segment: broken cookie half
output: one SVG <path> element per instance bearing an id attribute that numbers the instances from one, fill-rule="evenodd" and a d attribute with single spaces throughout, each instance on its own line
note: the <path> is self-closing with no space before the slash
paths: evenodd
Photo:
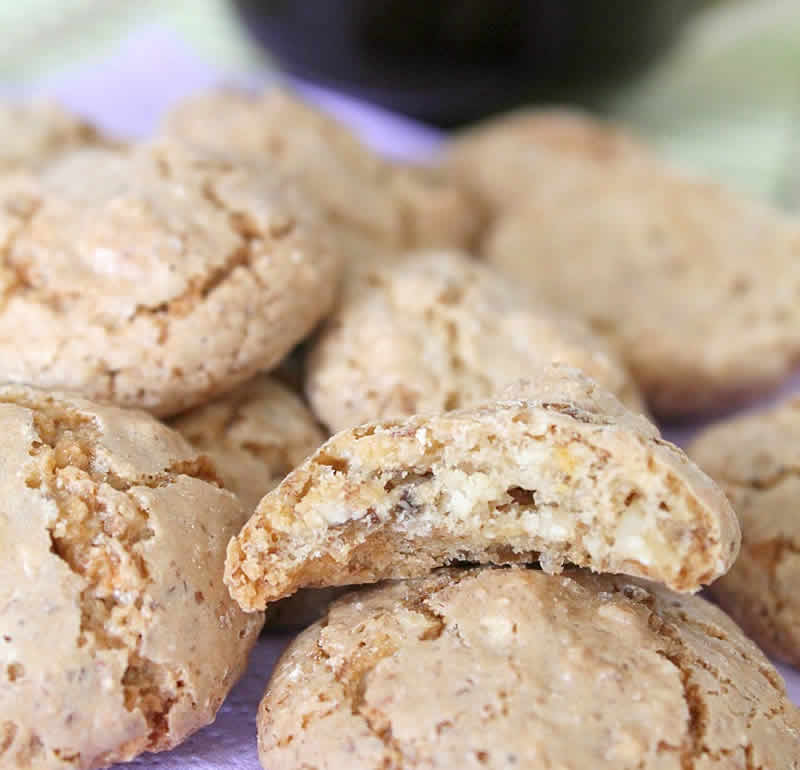
<path id="1" fill-rule="evenodd" d="M 256 610 L 301 588 L 354 584 L 423 575 L 440 566 L 461 561 L 499 564 L 538 561 L 546 572 L 558 572 L 566 562 L 601 572 L 623 573 L 653 579 L 681 592 L 693 592 L 728 571 L 738 552 L 741 531 L 724 493 L 680 450 L 664 440 L 649 421 L 628 411 L 613 397 L 575 369 L 553 365 L 531 381 L 487 404 L 454 412 L 370 423 L 336 434 L 262 500 L 251 519 L 229 545 L 225 578 L 233 596 L 245 610 Z"/>

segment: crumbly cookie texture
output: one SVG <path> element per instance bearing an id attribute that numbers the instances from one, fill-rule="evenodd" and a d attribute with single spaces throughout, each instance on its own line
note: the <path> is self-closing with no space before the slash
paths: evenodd
<path id="1" fill-rule="evenodd" d="M 357 770 L 388 768 L 536 768 L 632 770 L 675 770 L 719 768 L 800 768 L 800 714 L 788 698 L 781 676 L 723 612 L 699 597 L 678 596 L 661 587 L 619 576 L 594 576 L 575 569 L 556 577 L 535 570 L 485 568 L 460 571 L 446 570 L 418 580 L 391 583 L 350 595 L 332 606 L 326 618 L 301 634 L 279 660 L 258 712 L 259 753 L 265 769 L 280 770 L 300 767 Z"/>
<path id="2" fill-rule="evenodd" d="M 559 174 L 531 177 L 524 196 L 498 217 L 481 248 L 490 261 L 519 282 L 529 284 L 547 302 L 586 320 L 597 333 L 605 336 L 627 365 L 654 412 L 664 417 L 678 416 L 731 406 L 775 385 L 800 361 L 800 225 L 798 221 L 718 186 L 671 170 L 643 150 L 635 162 L 625 157 L 598 164 L 577 153 Z M 597 131 L 599 142 L 607 128 L 586 118 L 586 131 Z M 560 163 L 566 153 L 562 147 L 555 158 Z"/>
<path id="3" fill-rule="evenodd" d="M 582 323 L 569 320 L 515 286 L 496 270 L 460 252 L 425 251 L 362 271 L 345 285 L 343 296 L 313 345 L 306 363 L 306 392 L 314 411 L 333 432 L 378 419 L 451 410 L 482 402 L 521 377 L 531 376 L 551 361 L 559 361 L 581 369 L 638 412 L 644 408 L 635 383 L 610 352 L 606 341 L 592 334 Z"/>
<path id="4" fill-rule="evenodd" d="M 262 623 L 262 616 L 242 614 L 221 583 L 226 543 L 247 516 L 238 498 L 218 486 L 213 468 L 178 435 L 144 413 L 100 406 L 75 397 L 6 384 L 0 390 L 0 668 L 4 677 L 0 695 L 0 767 L 86 770 L 133 758 L 141 752 L 170 749 L 195 730 L 212 721 L 222 701 L 243 670 Z"/>
<path id="5" fill-rule="evenodd" d="M 192 151 L 175 144 L 145 145 L 131 151 L 85 150 L 69 153 L 37 174 L 11 175 L 0 180 L 0 379 L 79 391 L 93 399 L 146 409 L 163 417 L 194 406 L 277 364 L 329 309 L 335 295 L 340 260 L 313 208 L 266 168 Z"/>
<path id="6" fill-rule="evenodd" d="M 213 460 L 226 488 L 236 493 L 251 513 L 262 497 L 273 488 L 294 468 L 323 443 L 326 437 L 309 410 L 296 394 L 269 375 L 260 375 L 230 393 L 173 419 L 170 425 L 177 430 L 198 450 L 208 454 Z"/>
<path id="7" fill-rule="evenodd" d="M 447 414 L 371 423 L 336 434 L 262 500 L 250 521 L 228 547 L 225 578 L 234 597 L 245 610 L 256 610 L 303 587 L 342 585 L 418 576 L 454 561 L 506 563 L 539 561 L 545 570 L 558 573 L 564 563 L 651 578 L 683 592 L 695 591 L 728 570 L 737 555 L 740 535 L 736 518 L 721 490 L 676 447 L 661 439 L 658 430 L 643 417 L 635 415 L 576 370 L 553 365 L 527 384 L 522 395 Z"/>
<path id="8" fill-rule="evenodd" d="M 485 205 L 493 217 L 513 207 L 535 187 L 548 188 L 570 182 L 571 178 L 591 171 L 602 174 L 614 173 L 621 167 L 651 166 L 656 162 L 652 155 L 633 137 L 617 127 L 576 110 L 560 109 L 520 109 L 483 122 L 456 136 L 446 144 L 442 160 L 443 167 Z"/>
<path id="9" fill-rule="evenodd" d="M 738 515 L 742 531 L 742 548 L 738 559 L 729 573 L 713 585 L 711 590 L 717 600 L 770 655 L 800 667 L 800 484 L 800 398 L 795 397 L 770 409 L 733 418 L 713 426 L 698 436 L 690 446 L 689 453 L 723 488 Z"/>
<path id="10" fill-rule="evenodd" d="M 27 104 L 0 104 L 0 172 L 4 173 L 21 169 L 36 169 L 52 161 L 64 153 L 81 147 L 109 145 L 110 141 L 104 137 L 88 122 L 69 113 L 55 103 L 40 102 Z"/>
<path id="11" fill-rule="evenodd" d="M 403 165 L 383 159 L 363 144 L 347 127 L 307 104 L 287 90 L 275 87 L 257 95 L 231 89 L 206 92 L 184 103 L 167 115 L 164 125 L 164 133 L 192 144 L 227 153 L 236 152 L 263 159 L 288 173 L 328 214 L 329 221 L 342 231 L 356 258 L 382 244 L 392 248 L 427 246 L 467 246 L 475 237 L 482 223 L 477 208 L 470 196 L 438 170 Z"/>

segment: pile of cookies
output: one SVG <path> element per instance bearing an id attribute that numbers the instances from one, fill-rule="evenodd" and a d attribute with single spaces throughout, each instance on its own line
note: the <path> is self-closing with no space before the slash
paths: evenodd
<path id="1" fill-rule="evenodd" d="M 51 106 L 0 109 L 6 145 L 0 148 L 0 490 L 0 672 L 0 768 L 94 768 L 172 747 L 213 720 L 263 627 L 307 624 L 276 666 L 258 714 L 259 752 L 264 768 L 800 768 L 800 714 L 763 653 L 722 610 L 694 594 L 705 586 L 765 651 L 800 665 L 800 512 L 800 400 L 712 428 L 685 453 L 662 438 L 650 417 L 681 417 L 735 404 L 779 382 L 800 357 L 800 223 L 665 165 L 632 137 L 585 115 L 550 110 L 505 116 L 450 141 L 435 167 L 409 166 L 378 158 L 342 126 L 279 88 L 259 96 L 224 90 L 193 99 L 166 116 L 158 136 L 137 145 L 121 143 Z"/>

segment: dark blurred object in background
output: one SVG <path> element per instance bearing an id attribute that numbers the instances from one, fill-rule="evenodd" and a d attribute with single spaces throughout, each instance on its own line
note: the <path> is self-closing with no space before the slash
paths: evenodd
<path id="1" fill-rule="evenodd" d="M 676 34 L 691 11 L 704 4 L 693 0 L 404 0 L 234 0 L 248 29 L 290 74 L 349 92 L 388 108 L 441 126 L 463 123 L 527 100 L 573 101 L 646 65 Z"/>

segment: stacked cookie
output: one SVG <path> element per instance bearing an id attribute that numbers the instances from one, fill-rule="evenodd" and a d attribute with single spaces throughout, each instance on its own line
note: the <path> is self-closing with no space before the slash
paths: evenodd
<path id="1" fill-rule="evenodd" d="M 259 749 L 264 768 L 532 767 L 800 767 L 800 719 L 777 672 L 723 612 L 691 594 L 712 583 L 722 603 L 771 651 L 796 661 L 796 613 L 788 597 L 796 549 L 783 517 L 765 539 L 754 535 L 759 511 L 782 511 L 794 479 L 793 417 L 776 417 L 787 437 L 769 462 L 758 452 L 765 439 L 754 429 L 750 452 L 725 460 L 713 436 L 692 451 L 732 498 L 746 532 L 740 561 L 740 522 L 720 488 L 644 416 L 696 410 L 765 385 L 786 370 L 799 346 L 789 299 L 765 312 L 765 293 L 795 290 L 762 277 L 745 258 L 756 239 L 774 268 L 792 268 L 795 223 L 670 171 L 629 137 L 577 115 L 517 116 L 456 141 L 438 170 L 381 160 L 341 126 L 280 89 L 258 96 L 223 90 L 176 108 L 154 140 L 133 147 L 115 143 L 81 121 L 47 107 L 9 110 L 0 120 L 31 127 L 24 140 L 1 149 L 0 408 L 2 431 L 0 527 L 5 577 L 0 588 L 0 658 L 7 676 L 0 694 L 0 768 L 94 768 L 174 746 L 212 718 L 240 673 L 265 619 L 290 626 L 324 615 L 296 639 L 277 666 L 259 711 Z M 736 346 L 727 342 L 730 297 L 748 296 Z M 712 290 L 706 305 L 686 309 L 712 270 L 724 274 L 725 291 Z M 734 214 L 725 237 L 701 234 Z M 757 357 L 764 369 L 746 376 L 736 367 Z M 698 331 L 714 342 L 712 352 L 699 348 Z"/>
<path id="2" fill-rule="evenodd" d="M 171 747 L 211 720 L 242 670 L 265 618 L 262 613 L 245 614 L 231 599 L 222 579 L 226 546 L 262 497 L 326 437 L 300 395 L 281 380 L 287 357 L 333 307 L 349 249 L 361 256 L 425 246 L 466 246 L 477 226 L 465 194 L 434 171 L 396 166 L 379 159 L 339 125 L 278 90 L 257 101 L 234 93 L 213 95 L 211 105 L 225 104 L 226 117 L 213 132 L 201 100 L 178 109 L 155 140 L 134 146 L 112 141 L 83 121 L 47 105 L 6 108 L 0 116 L 8 140 L 0 149 L 2 242 L 0 339 L 0 412 L 4 438 L 0 477 L 6 500 L 0 510 L 5 576 L 0 594 L 0 653 L 6 678 L 0 696 L 0 767 L 92 767 Z M 281 608 L 281 622 L 294 623 L 312 608 L 310 598 Z M 371 208 L 352 204 L 367 189 Z M 252 143 L 240 128 L 252 127 Z"/>

